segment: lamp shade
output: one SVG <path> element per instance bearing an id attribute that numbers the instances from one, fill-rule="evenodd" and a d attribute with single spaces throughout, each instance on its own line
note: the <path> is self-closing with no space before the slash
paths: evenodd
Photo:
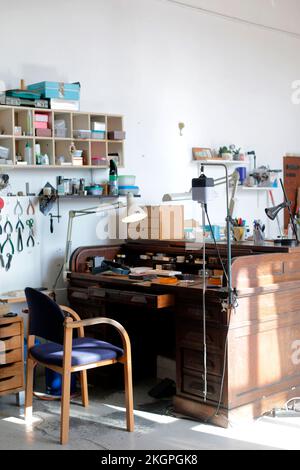
<path id="1" fill-rule="evenodd" d="M 277 206 L 270 208 L 265 209 L 266 214 L 270 220 L 274 221 L 280 212 L 282 210 L 288 207 L 287 203 L 283 203 Z"/>
<path id="2" fill-rule="evenodd" d="M 147 217 L 147 213 L 139 206 L 136 203 L 134 197 L 132 193 L 128 193 L 127 196 L 127 214 L 128 214 L 124 219 L 123 217 L 122 222 L 127 224 L 131 223 L 135 223 L 145 219 Z"/>

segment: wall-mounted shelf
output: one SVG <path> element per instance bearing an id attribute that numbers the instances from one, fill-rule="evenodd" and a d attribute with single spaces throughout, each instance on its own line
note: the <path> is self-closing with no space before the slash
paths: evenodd
<path id="1" fill-rule="evenodd" d="M 263 192 L 277 190 L 280 188 L 276 187 L 254 187 L 240 186 L 238 187 L 245 191 L 259 191 Z"/>
<path id="2" fill-rule="evenodd" d="M 213 159 L 211 160 L 192 160 L 192 162 L 200 165 L 203 164 L 207 163 L 214 164 L 224 164 L 230 166 L 230 165 L 237 166 L 242 166 L 249 165 L 249 161 L 243 161 L 229 160 L 217 159 Z"/>
<path id="3" fill-rule="evenodd" d="M 115 131 L 124 131 L 123 116 L 100 113 L 95 113 L 76 111 L 62 111 L 23 107 L 4 106 L 0 105 L 0 145 L 9 149 L 9 159 L 13 164 L 0 163 L 1 169 L 13 170 L 18 169 L 40 169 L 44 170 L 51 169 L 71 170 L 78 169 L 108 169 L 110 158 L 117 158 L 118 168 L 124 168 L 124 141 L 107 139 L 108 132 Z M 92 131 L 94 122 L 101 122 L 105 128 L 104 139 L 89 138 L 85 139 L 76 138 L 76 131 L 83 130 Z M 81 166 L 73 165 L 60 165 L 58 160 L 62 155 L 67 163 L 71 161 L 69 150 L 72 141 L 75 145 L 77 150 L 82 150 L 85 164 Z M 51 131 L 51 137 L 36 136 L 36 114 L 43 114 L 48 122 L 47 126 Z M 25 161 L 25 148 L 27 141 L 32 149 L 34 165 L 17 165 L 17 155 L 21 155 Z M 42 154 L 47 154 L 51 165 L 36 165 L 34 155 L 35 144 L 40 144 Z M 66 127 L 65 136 L 55 137 L 55 120 L 64 120 Z M 103 157 L 104 163 L 99 165 L 93 164 L 93 157 Z M 16 126 L 21 128 L 21 135 L 14 135 Z"/>

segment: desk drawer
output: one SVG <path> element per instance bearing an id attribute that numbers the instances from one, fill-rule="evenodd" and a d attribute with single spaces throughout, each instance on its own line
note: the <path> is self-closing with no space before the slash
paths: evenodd
<path id="1" fill-rule="evenodd" d="M 17 336 L 14 336 L 10 338 L 2 340 L 1 341 L 1 351 L 8 351 L 20 348 L 22 348 L 22 341 L 23 339 L 21 335 Z"/>
<path id="2" fill-rule="evenodd" d="M 94 287 L 90 287 L 88 290 L 89 296 L 90 299 L 95 298 L 104 300 L 108 302 L 125 304 L 140 307 L 145 307 L 158 309 L 170 307 L 174 305 L 174 296 L 169 294 L 161 294 L 157 295 L 140 292 L 123 291 L 116 289 L 110 289 Z"/>
<path id="3" fill-rule="evenodd" d="M 68 291 L 68 296 L 70 301 L 72 300 L 87 301 L 89 300 L 89 296 L 88 289 L 84 288 L 69 288 Z"/>
<path id="4" fill-rule="evenodd" d="M 194 349 L 193 347 L 194 345 L 196 349 L 203 346 L 203 335 L 202 324 L 199 322 L 189 322 L 185 323 L 181 321 L 177 323 L 177 339 L 182 346 L 187 348 Z M 226 334 L 226 330 L 215 328 L 209 327 L 207 328 L 206 337 L 207 347 L 210 351 L 223 353 L 224 346 Z"/>
<path id="5" fill-rule="evenodd" d="M 192 375 L 188 372 L 183 372 L 182 388 L 182 392 L 189 395 L 193 395 L 203 399 L 204 396 L 204 379 L 202 375 Z M 221 378 L 215 377 L 208 374 L 207 387 L 207 399 L 213 401 L 218 402 L 221 388 Z"/>
<path id="6" fill-rule="evenodd" d="M 3 379 L 0 379 L 0 394 L 7 392 L 9 393 L 9 392 L 13 393 L 13 390 L 16 389 L 23 387 L 24 384 L 23 379 L 23 372 L 20 372 L 20 374 Z"/>
<path id="7" fill-rule="evenodd" d="M 10 365 L 1 365 L 0 368 L 0 380 L 7 379 L 16 376 L 22 376 L 23 374 L 23 364 L 22 362 L 18 362 Z"/>
<path id="8" fill-rule="evenodd" d="M 20 335 L 21 333 L 21 324 L 20 322 L 17 322 L 13 323 L 0 325 L 0 339 L 7 338 Z"/>
<path id="9" fill-rule="evenodd" d="M 4 364 L 9 364 L 22 361 L 22 350 L 21 348 L 7 351 L 3 351 L 1 347 L 1 342 L 0 345 L 0 367 Z"/>
<path id="10" fill-rule="evenodd" d="M 182 351 L 182 364 L 185 369 L 190 369 L 191 371 L 202 372 L 204 371 L 204 362 L 203 351 L 197 350 L 198 351 L 184 348 Z M 222 376 L 223 366 L 223 359 L 221 355 L 210 353 L 208 353 L 207 358 L 207 370 L 209 374 L 215 375 Z"/>

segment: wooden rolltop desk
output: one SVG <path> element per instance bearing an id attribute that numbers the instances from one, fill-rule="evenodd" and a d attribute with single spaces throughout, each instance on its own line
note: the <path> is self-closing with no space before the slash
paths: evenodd
<path id="1" fill-rule="evenodd" d="M 69 278 L 68 295 L 71 306 L 84 318 L 105 315 L 117 319 L 129 330 L 133 351 L 133 367 L 135 372 L 155 374 L 155 358 L 158 348 L 172 350 L 176 359 L 176 395 L 174 399 L 175 410 L 180 413 L 225 427 L 232 421 L 248 418 L 258 417 L 276 407 L 282 407 L 288 399 L 300 395 L 300 248 L 279 247 L 267 243 L 255 246 L 247 242 L 233 246 L 232 276 L 233 286 L 237 291 L 237 307 L 231 311 L 226 306 L 226 289 L 219 287 L 208 288 L 206 293 L 207 343 L 207 399 L 204 400 L 203 326 L 202 291 L 201 280 L 190 283 L 181 280 L 175 285 L 162 285 L 130 280 L 125 276 L 92 275 L 87 269 L 89 259 L 99 255 L 111 260 L 122 259 L 127 266 L 150 266 L 169 264 L 167 258 L 175 260 L 176 268 L 184 273 L 197 274 L 202 268 L 201 262 L 202 250 L 200 245 L 187 245 L 183 242 L 141 241 L 130 241 L 120 244 L 79 248 L 72 255 Z M 206 269 L 221 269 L 214 244 L 206 247 Z M 154 255 L 158 253 L 165 254 L 166 261 L 156 261 L 145 253 Z M 218 244 L 221 255 L 226 264 L 226 245 Z"/>

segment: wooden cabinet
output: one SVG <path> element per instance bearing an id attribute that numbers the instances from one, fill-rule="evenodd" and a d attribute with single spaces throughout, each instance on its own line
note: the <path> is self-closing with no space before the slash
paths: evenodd
<path id="1" fill-rule="evenodd" d="M 0 315 L 0 395 L 12 393 L 18 393 L 24 389 L 24 351 L 23 353 L 24 345 L 23 321 L 20 317 L 10 318 L 6 318 Z"/>
<path id="2" fill-rule="evenodd" d="M 119 167 L 124 167 L 124 140 L 112 140 L 107 137 L 116 135 L 116 131 L 120 131 L 120 135 L 123 135 L 124 128 L 123 115 L 109 115 L 105 113 L 97 113 L 70 111 L 59 111 L 47 109 L 35 109 L 23 107 L 0 106 L 0 147 L 4 147 L 0 153 L 0 158 L 8 151 L 7 160 L 12 163 L 6 164 L 1 158 L 1 167 L 19 169 L 25 169 L 70 168 L 74 169 L 91 168 L 108 168 L 109 158 L 115 158 Z M 71 163 L 71 158 L 69 150 L 72 141 L 75 145 L 77 150 L 82 152 L 84 159 L 84 166 L 78 166 L 74 164 L 70 166 L 59 165 L 60 157 L 64 157 L 64 161 Z M 45 137 L 36 135 L 36 114 L 46 116 L 50 136 Z M 37 165 L 35 159 L 35 144 L 40 144 L 41 154 L 48 154 L 50 165 Z M 17 155 L 24 157 L 26 145 L 30 147 L 33 160 L 26 165 L 17 163 Z M 62 121 L 66 123 L 62 133 L 55 132 L 55 121 Z M 94 123 L 103 123 L 103 132 L 93 132 Z"/>

